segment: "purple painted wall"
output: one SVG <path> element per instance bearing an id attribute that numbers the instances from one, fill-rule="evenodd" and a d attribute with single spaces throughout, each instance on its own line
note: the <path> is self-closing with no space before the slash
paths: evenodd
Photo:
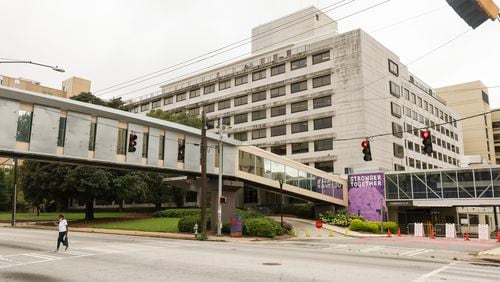
<path id="1" fill-rule="evenodd" d="M 354 174 L 348 176 L 348 190 L 349 212 L 351 214 L 359 214 L 369 221 L 381 221 L 384 219 L 384 215 L 387 210 L 385 202 L 384 183 L 384 173 L 374 173 Z"/>

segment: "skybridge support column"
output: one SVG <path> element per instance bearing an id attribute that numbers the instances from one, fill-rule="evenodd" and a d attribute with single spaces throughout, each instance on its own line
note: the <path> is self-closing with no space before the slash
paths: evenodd
<path id="1" fill-rule="evenodd" d="M 231 218 L 235 213 L 237 206 L 238 192 L 243 186 L 243 182 L 227 180 L 223 180 L 222 185 L 222 196 L 226 198 L 226 203 L 221 204 L 222 211 L 221 220 L 222 224 L 229 223 L 231 222 Z M 208 183 L 211 194 L 211 207 L 216 208 L 219 200 L 218 193 L 218 181 L 211 181 Z M 217 212 L 211 212 L 210 224 L 212 230 L 217 230 Z"/>

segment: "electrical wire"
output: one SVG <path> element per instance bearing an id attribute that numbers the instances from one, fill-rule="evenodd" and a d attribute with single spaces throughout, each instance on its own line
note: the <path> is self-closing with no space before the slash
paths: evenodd
<path id="1" fill-rule="evenodd" d="M 149 80 L 171 72 L 162 73 L 165 71 L 176 67 L 183 66 L 174 70 L 177 70 L 185 67 L 205 60 L 227 52 L 250 43 L 244 41 L 257 39 L 271 35 L 284 29 L 302 22 L 309 19 L 311 15 L 316 15 L 318 11 L 315 11 L 306 15 L 288 22 L 278 25 L 255 36 L 251 36 L 222 47 L 216 49 L 207 53 L 200 55 L 190 59 L 142 76 L 95 91 L 94 94 L 105 92 L 100 95 L 102 95 L 131 86 L 135 84 Z M 330 8 L 327 12 L 342 7 L 355 1 L 353 0 L 343 4 L 346 0 L 342 0 L 319 9 L 321 11 Z M 117 87 L 134 82 L 141 79 L 143 80 L 133 84 L 118 88 Z M 192 62 L 192 61 L 196 61 L 189 65 L 181 66 L 184 64 Z M 298 20 L 302 20 L 289 26 L 288 25 Z M 338 5 L 336 4 L 342 4 L 333 8 L 330 7 Z M 118 89 L 110 90 L 114 88 Z M 270 47 L 267 46 L 263 48 Z M 155 75 L 160 73 L 160 75 Z M 146 78 L 150 76 L 153 77 Z"/>

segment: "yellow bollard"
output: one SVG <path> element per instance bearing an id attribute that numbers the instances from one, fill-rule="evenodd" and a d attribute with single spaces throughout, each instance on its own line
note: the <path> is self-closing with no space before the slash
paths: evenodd
<path id="1" fill-rule="evenodd" d="M 308 229 L 306 229 L 306 237 L 310 237 L 310 230 Z"/>
<path id="2" fill-rule="evenodd" d="M 297 232 L 295 228 L 293 229 L 292 230 L 292 235 L 293 237 L 297 237 Z"/>
<path id="3" fill-rule="evenodd" d="M 334 233 L 332 229 L 330 229 L 329 232 L 329 237 L 334 237 Z"/>
<path id="4" fill-rule="evenodd" d="M 346 237 L 349 236 L 348 228 L 346 228 L 345 231 L 345 235 Z"/>
<path id="5" fill-rule="evenodd" d="M 321 237 L 321 229 L 317 228 L 317 237 Z"/>

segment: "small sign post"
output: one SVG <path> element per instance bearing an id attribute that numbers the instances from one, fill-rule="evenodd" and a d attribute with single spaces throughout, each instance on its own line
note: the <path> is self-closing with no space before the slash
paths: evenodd
<path id="1" fill-rule="evenodd" d="M 317 221 L 316 219 L 315 226 L 317 228 L 317 232 L 318 232 L 317 236 L 320 237 L 321 235 L 320 231 L 323 226 L 323 225 L 322 221 L 318 219 Z"/>

